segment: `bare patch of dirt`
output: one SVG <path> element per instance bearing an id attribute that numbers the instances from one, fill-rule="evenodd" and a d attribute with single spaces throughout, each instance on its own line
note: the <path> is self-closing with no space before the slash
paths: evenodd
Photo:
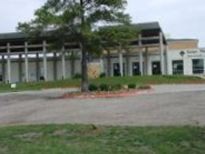
<path id="1" fill-rule="evenodd" d="M 33 139 L 37 139 L 41 137 L 41 136 L 44 134 L 35 132 L 31 132 L 29 133 L 28 133 L 16 135 L 14 137 L 19 139 L 23 141 L 32 141 Z"/>
<path id="2" fill-rule="evenodd" d="M 68 133 L 69 132 L 65 129 L 60 129 L 62 130 L 57 130 L 52 133 L 53 136 L 66 136 Z"/>

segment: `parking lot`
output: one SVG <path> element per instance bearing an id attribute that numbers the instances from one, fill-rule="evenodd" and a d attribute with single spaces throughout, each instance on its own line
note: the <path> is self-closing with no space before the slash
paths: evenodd
<path id="1" fill-rule="evenodd" d="M 74 123 L 89 124 L 112 125 L 158 126 L 182 125 L 205 125 L 205 85 L 163 85 L 159 86 L 153 86 L 153 89 L 140 95 L 133 97 L 120 98 L 102 99 L 58 99 L 58 97 L 68 91 L 73 91 L 76 89 L 56 89 L 52 90 L 36 91 L 0 94 L 0 125 L 27 124 L 48 124 Z"/>

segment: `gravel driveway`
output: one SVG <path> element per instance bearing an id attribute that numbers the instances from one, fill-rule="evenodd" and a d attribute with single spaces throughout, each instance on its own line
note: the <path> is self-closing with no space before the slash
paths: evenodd
<path id="1" fill-rule="evenodd" d="M 0 94 L 0 125 L 17 124 L 29 124 L 72 123 L 91 124 L 114 125 L 157 126 L 165 125 L 163 126 L 171 125 L 200 125 L 205 126 L 205 85 L 162 85 L 160 86 L 153 86 L 153 89 L 147 94 L 143 94 L 135 97 L 104 99 L 56 99 L 55 97 L 59 96 L 68 91 L 67 89 L 62 90 L 60 89 L 43 91 Z M 77 89 L 68 89 L 69 91 L 73 91 Z"/>

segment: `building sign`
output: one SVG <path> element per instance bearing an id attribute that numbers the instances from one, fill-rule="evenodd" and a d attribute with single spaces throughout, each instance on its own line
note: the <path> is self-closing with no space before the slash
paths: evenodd
<path id="1" fill-rule="evenodd" d="M 205 50 L 187 50 L 186 52 L 188 57 L 195 58 L 196 58 L 200 57 L 205 56 Z"/>
<path id="2" fill-rule="evenodd" d="M 198 50 L 187 50 L 187 54 L 193 54 L 198 53 Z"/>
<path id="3" fill-rule="evenodd" d="M 200 52 L 205 54 L 205 49 L 200 49 Z"/>

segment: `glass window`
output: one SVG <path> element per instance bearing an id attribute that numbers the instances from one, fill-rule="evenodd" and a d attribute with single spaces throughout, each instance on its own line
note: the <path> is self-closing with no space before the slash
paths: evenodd
<path id="1" fill-rule="evenodd" d="M 173 61 L 172 62 L 172 66 L 173 74 L 176 75 L 180 75 L 184 74 L 184 69 L 183 60 L 175 60 Z"/>
<path id="2" fill-rule="evenodd" d="M 192 62 L 192 66 L 193 74 L 203 74 L 204 72 L 204 60 L 202 59 L 193 59 Z"/>

